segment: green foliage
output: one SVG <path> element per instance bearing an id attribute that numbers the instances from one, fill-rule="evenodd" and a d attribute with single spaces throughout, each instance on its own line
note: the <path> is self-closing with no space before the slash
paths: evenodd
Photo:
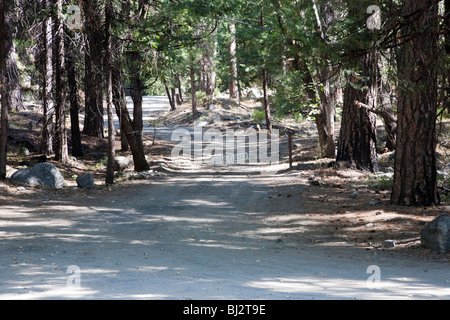
<path id="1" fill-rule="evenodd" d="M 207 104 L 208 100 L 208 98 L 205 92 L 203 91 L 197 91 L 196 93 L 197 103 L 202 106 L 205 106 Z"/>
<path id="2" fill-rule="evenodd" d="M 264 123 L 262 122 L 266 121 L 266 114 L 264 110 L 254 110 L 252 117 L 253 121 L 259 123 Z"/>
<path id="3" fill-rule="evenodd" d="M 393 185 L 393 177 L 388 176 L 384 175 L 375 175 L 370 177 L 370 178 L 366 180 L 366 184 L 370 187 L 375 189 L 384 191 L 387 190 L 391 190 Z"/>

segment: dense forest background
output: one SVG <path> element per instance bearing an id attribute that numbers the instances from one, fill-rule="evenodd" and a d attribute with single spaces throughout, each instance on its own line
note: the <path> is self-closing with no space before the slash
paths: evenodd
<path id="1" fill-rule="evenodd" d="M 355 169 L 377 172 L 376 117 L 382 118 L 387 133 L 386 150 L 396 150 L 391 203 L 403 205 L 431 205 L 440 203 L 437 180 L 436 149 L 438 142 L 436 124 L 448 115 L 450 32 L 450 1 L 417 0 L 368 1 L 364 0 L 329 1 L 325 0 L 233 0 L 229 1 L 177 0 L 146 1 L 114 0 L 71 1 L 61 0 L 0 0 L 1 121 L 0 176 L 6 178 L 8 126 L 8 116 L 24 108 L 24 100 L 36 98 L 42 105 L 41 133 L 39 152 L 45 155 L 54 154 L 56 162 L 66 163 L 70 155 L 82 157 L 81 135 L 109 139 L 106 184 L 114 183 L 113 161 L 115 132 L 112 121 L 113 113 L 119 116 L 124 148 L 131 148 L 136 172 L 149 169 L 143 148 L 142 95 L 168 95 L 172 111 L 185 99 L 190 98 L 193 116 L 198 115 L 198 106 L 209 106 L 218 92 L 227 92 L 232 99 L 240 99 L 244 88 L 255 87 L 262 89 L 264 125 L 271 131 L 273 118 L 289 116 L 299 119 L 315 119 L 323 156 L 347 163 Z M 126 96 L 131 96 L 134 106 L 132 116 L 126 106 Z M 336 118 L 341 120 L 340 134 L 335 136 Z M 70 120 L 71 136 L 68 140 L 66 124 Z M 105 116 L 109 121 L 105 129 Z"/>

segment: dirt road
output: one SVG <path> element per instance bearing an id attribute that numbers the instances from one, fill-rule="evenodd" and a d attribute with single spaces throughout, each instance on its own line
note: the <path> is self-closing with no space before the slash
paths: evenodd
<path id="1" fill-rule="evenodd" d="M 387 252 L 366 250 L 352 247 L 315 231 L 314 223 L 302 209 L 302 189 L 308 186 L 300 178 L 290 175 L 279 175 L 276 182 L 272 176 L 226 176 L 187 174 L 160 178 L 139 185 L 134 184 L 115 189 L 101 199 L 95 192 L 61 193 L 32 195 L 16 204 L 2 204 L 0 211 L 0 299 L 262 299 L 419 299 L 450 298 L 450 271 L 447 263 L 439 263 L 394 256 Z M 276 185 L 291 189 L 292 195 L 287 201 L 273 197 Z M 378 266 L 380 274 L 367 273 L 368 266 Z M 69 266 L 76 266 L 75 273 L 67 273 Z M 375 282 L 366 282 L 372 274 Z"/>

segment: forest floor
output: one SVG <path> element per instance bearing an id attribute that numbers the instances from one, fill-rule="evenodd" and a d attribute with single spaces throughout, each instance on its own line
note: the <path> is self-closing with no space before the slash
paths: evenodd
<path id="1" fill-rule="evenodd" d="M 189 104 L 184 104 L 175 111 L 163 114 L 155 137 L 147 135 L 145 139 L 146 150 L 154 175 L 145 180 L 131 179 L 133 172 L 118 173 L 116 186 L 103 186 L 105 167 L 99 150 L 106 150 L 106 140 L 83 137 L 85 155 L 81 161 L 73 159 L 68 166 L 58 166 L 66 179 L 67 187 L 57 190 L 20 186 L 9 181 L 0 183 L 0 249 L 6 253 L 1 255 L 0 298 L 68 298 L 259 299 L 450 298 L 450 254 L 434 254 L 420 245 L 420 230 L 447 208 L 444 195 L 442 205 L 434 207 L 402 207 L 389 205 L 389 194 L 393 164 L 389 153 L 380 154 L 380 174 L 374 174 L 330 166 L 332 159 L 321 159 L 314 123 L 307 121 L 299 123 L 284 118 L 282 125 L 295 129 L 294 142 L 294 166 L 289 170 L 286 135 L 280 137 L 281 164 L 257 169 L 268 174 L 255 173 L 255 168 L 230 166 L 224 167 L 194 167 L 184 160 L 169 158 L 174 144 L 163 134 L 167 128 L 188 127 L 200 122 L 207 123 L 205 128 L 228 129 L 255 127 L 250 115 L 261 104 L 254 100 L 245 100 L 239 105 L 229 106 L 230 100 L 218 100 L 212 111 L 201 108 L 202 115 L 197 119 L 190 118 Z M 39 119 L 31 112 L 11 116 L 12 136 L 21 141 L 37 143 L 40 125 L 29 125 Z M 10 141 L 9 174 L 21 167 L 20 163 L 25 160 L 32 162 L 36 154 L 25 155 L 15 141 Z M 68 265 L 78 265 L 82 273 L 82 288 L 74 291 L 64 287 Z M 371 265 L 381 266 L 383 288 L 374 291 L 366 288 L 367 268 Z M 95 173 L 97 185 L 93 190 L 76 189 L 75 176 L 87 172 Z M 447 158 L 445 148 L 446 135 L 442 133 L 440 150 L 440 172 L 446 178 Z M 384 246 L 385 240 L 395 240 L 395 246 L 389 249 Z M 221 115 L 221 121 L 210 122 L 216 113 Z M 117 152 L 128 157 L 130 152 Z"/>

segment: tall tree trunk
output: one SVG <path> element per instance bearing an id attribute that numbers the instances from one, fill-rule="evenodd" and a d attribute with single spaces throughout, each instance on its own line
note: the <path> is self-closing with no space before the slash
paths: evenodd
<path id="1" fill-rule="evenodd" d="M 195 118 L 198 114 L 197 103 L 196 91 L 195 73 L 195 67 L 194 62 L 195 64 L 195 59 L 192 55 L 190 65 L 190 80 L 191 92 L 192 114 Z"/>
<path id="2" fill-rule="evenodd" d="M 338 146 L 337 161 L 345 161 L 350 163 L 352 167 L 362 170 L 367 170 L 373 172 L 378 172 L 378 159 L 376 147 L 376 115 L 365 109 L 356 108 L 355 101 L 362 102 L 374 109 L 377 105 L 378 79 L 378 72 L 377 55 L 374 53 L 369 53 L 358 59 L 362 74 L 361 77 L 368 80 L 361 81 L 361 78 L 354 73 L 349 76 L 349 83 L 344 91 L 344 98 L 343 115 Z"/>
<path id="3" fill-rule="evenodd" d="M 333 71 L 329 59 L 325 59 L 324 64 L 321 70 L 319 70 L 316 81 L 317 85 L 317 90 L 320 100 L 318 104 L 320 113 L 316 120 L 320 139 L 319 140 L 322 150 L 324 150 L 326 158 L 335 158 L 336 154 L 335 119 L 336 111 L 335 107 L 336 101 L 336 89 L 334 83 Z M 321 33 L 322 42 L 323 41 L 328 44 L 329 42 L 326 34 L 329 24 L 337 18 L 332 8 L 333 5 L 331 1 L 326 1 L 320 9 L 320 13 L 315 0 L 313 0 L 313 6 L 318 26 Z"/>
<path id="4" fill-rule="evenodd" d="M 143 100 L 143 88 L 144 86 L 141 79 L 141 60 L 139 52 L 134 51 L 130 53 L 131 63 L 130 71 L 131 77 L 131 97 L 133 101 L 133 121 L 137 136 L 142 142 L 143 134 L 142 106 Z"/>
<path id="5" fill-rule="evenodd" d="M 216 69 L 217 43 L 216 34 L 214 34 L 210 44 L 210 51 L 208 54 L 209 57 L 207 61 L 208 61 L 208 71 L 206 75 L 207 79 L 206 84 L 206 88 L 207 104 L 208 106 L 213 103 L 215 93 L 216 83 Z"/>
<path id="6" fill-rule="evenodd" d="M 167 96 L 168 97 L 171 110 L 171 111 L 175 111 L 176 109 L 176 104 L 175 89 L 173 88 L 169 88 L 166 80 L 164 80 L 164 84 Z"/>
<path id="7" fill-rule="evenodd" d="M 133 156 L 134 166 L 135 171 L 140 172 L 149 170 L 149 166 L 146 160 L 142 139 L 142 132 L 136 130 L 135 125 L 128 111 L 125 98 L 125 90 L 123 84 L 123 80 L 120 69 L 120 66 L 116 59 L 112 74 L 114 104 L 117 113 L 120 114 L 120 119 L 121 131 L 126 137 L 129 146 Z"/>
<path id="8" fill-rule="evenodd" d="M 85 62 L 86 66 L 85 71 L 85 120 L 83 133 L 89 136 L 104 138 L 104 122 L 103 115 L 104 111 L 103 104 L 103 80 L 102 71 L 103 44 L 104 38 L 101 17 L 99 10 L 102 6 L 100 0 L 90 0 L 88 1 L 83 1 L 83 7 L 86 21 L 85 25 L 86 39 L 86 53 Z"/>
<path id="9" fill-rule="evenodd" d="M 110 185 L 114 183 L 114 171 L 115 149 L 115 129 L 113 115 L 113 110 L 112 75 L 112 58 L 111 35 L 111 23 L 113 11 L 112 5 L 112 1 L 110 0 L 105 5 L 105 25 L 106 30 L 105 49 L 105 67 L 107 90 L 107 105 L 108 127 L 108 159 L 107 166 L 105 184 Z"/>
<path id="10" fill-rule="evenodd" d="M 25 109 L 23 103 L 20 81 L 19 72 L 17 66 L 16 51 L 16 47 L 14 41 L 16 34 L 16 30 L 17 20 L 16 16 L 17 6 L 18 5 L 17 0 L 10 0 L 9 9 L 5 13 L 5 22 L 8 27 L 8 33 L 10 33 L 10 36 L 6 38 L 7 44 L 6 44 L 9 49 L 6 53 L 4 59 L 6 59 L 6 67 L 5 74 L 8 85 L 10 105 L 9 106 L 10 111 L 22 111 Z"/>
<path id="11" fill-rule="evenodd" d="M 216 67 L 217 45 L 218 47 L 217 38 L 217 34 L 215 31 L 211 36 L 203 40 L 200 45 L 203 51 L 202 62 L 202 69 L 200 73 L 200 89 L 206 93 L 206 105 L 209 106 L 213 101 L 215 92 L 216 84 Z"/>
<path id="12" fill-rule="evenodd" d="M 236 25 L 232 22 L 229 27 L 231 35 L 231 40 L 229 45 L 230 63 L 230 75 L 229 86 L 230 98 L 233 99 L 237 99 L 238 97 L 238 84 L 237 86 L 238 70 L 236 52 L 237 48 L 236 41 Z"/>
<path id="13" fill-rule="evenodd" d="M 8 56 L 8 50 L 12 50 L 7 44 L 11 42 L 6 40 L 11 37 L 11 32 L 9 32 L 9 27 L 6 23 L 5 18 L 6 13 L 9 9 L 6 0 L 0 0 L 0 77 L 1 109 L 0 132 L 0 179 L 2 180 L 6 179 L 7 144 L 8 128 L 8 111 L 10 102 L 8 84 L 6 75 L 7 67 L 7 59 L 4 57 Z"/>
<path id="14" fill-rule="evenodd" d="M 52 68 L 53 55 L 51 50 L 53 41 L 52 34 L 52 18 L 50 14 L 49 9 L 51 6 L 50 0 L 42 0 L 42 10 L 48 12 L 43 22 L 42 27 L 43 28 L 41 37 L 42 57 L 42 92 L 43 110 L 42 121 L 43 127 L 41 137 L 40 149 L 41 153 L 49 155 L 53 153 L 53 139 L 54 135 L 53 130 L 53 116 L 54 111 L 53 88 L 53 66 Z"/>
<path id="15" fill-rule="evenodd" d="M 401 31 L 404 36 L 412 35 L 409 41 L 399 49 L 398 60 L 398 73 L 403 82 L 399 88 L 398 109 L 398 128 L 393 189 L 391 197 L 392 204 L 403 205 L 427 205 L 438 204 L 440 200 L 437 190 L 436 141 L 437 82 L 438 46 L 438 10 L 437 3 L 432 0 L 405 0 L 403 6 L 403 13 L 410 16 L 408 23 L 404 25 Z M 427 7 L 427 10 L 420 10 Z"/>
<path id="16" fill-rule="evenodd" d="M 176 77 L 176 86 L 178 90 L 177 99 L 177 104 L 180 105 L 183 103 L 183 95 L 182 91 L 181 78 L 180 74 L 176 74 L 175 79 Z"/>
<path id="17" fill-rule="evenodd" d="M 129 151 L 129 146 L 126 134 L 123 125 L 124 120 L 125 122 L 125 116 L 123 119 L 122 114 L 123 116 L 122 110 L 127 110 L 128 113 L 127 104 L 125 90 L 122 81 L 122 76 L 120 75 L 119 66 L 113 66 L 112 71 L 112 83 L 113 103 L 115 107 L 116 113 L 119 120 L 121 136 L 121 151 Z"/>
<path id="18" fill-rule="evenodd" d="M 380 100 L 382 108 L 383 114 L 382 117 L 384 123 L 386 134 L 386 148 L 390 151 L 394 151 L 396 146 L 397 126 L 397 122 L 392 119 L 391 117 L 387 116 L 383 116 L 388 114 L 394 116 L 394 113 L 392 101 L 391 94 L 388 89 L 388 84 L 382 81 L 380 91 Z"/>
<path id="19" fill-rule="evenodd" d="M 72 35 L 72 31 L 65 28 L 66 34 L 66 43 L 65 41 L 66 50 L 65 54 L 67 71 L 67 79 L 69 90 L 70 111 L 71 129 L 72 153 L 71 151 L 72 156 L 77 157 L 82 157 L 83 155 L 81 139 L 81 133 L 79 123 L 79 107 L 77 95 L 76 72 L 75 67 L 74 44 L 75 39 Z"/>
<path id="20" fill-rule="evenodd" d="M 271 113 L 269 100 L 268 91 L 268 72 L 266 68 L 264 68 L 262 72 L 263 88 L 263 99 L 265 114 L 267 131 L 271 132 L 272 130 Z"/>
<path id="21" fill-rule="evenodd" d="M 54 22 L 53 42 L 53 52 L 55 67 L 55 116 L 56 114 L 55 123 L 55 160 L 65 164 L 68 162 L 67 135 L 66 130 L 65 95 L 65 77 L 64 40 L 64 33 L 63 22 L 60 16 L 62 9 L 62 0 L 54 0 L 53 4 L 54 6 L 54 14 L 53 18 Z"/>
<path id="22" fill-rule="evenodd" d="M 262 79 L 263 87 L 263 101 L 265 113 L 267 131 L 271 132 L 272 130 L 271 113 L 269 100 L 268 93 L 268 71 L 265 65 L 266 61 L 263 61 Z M 265 21 L 263 9 L 261 9 L 261 27 L 265 28 Z"/>

